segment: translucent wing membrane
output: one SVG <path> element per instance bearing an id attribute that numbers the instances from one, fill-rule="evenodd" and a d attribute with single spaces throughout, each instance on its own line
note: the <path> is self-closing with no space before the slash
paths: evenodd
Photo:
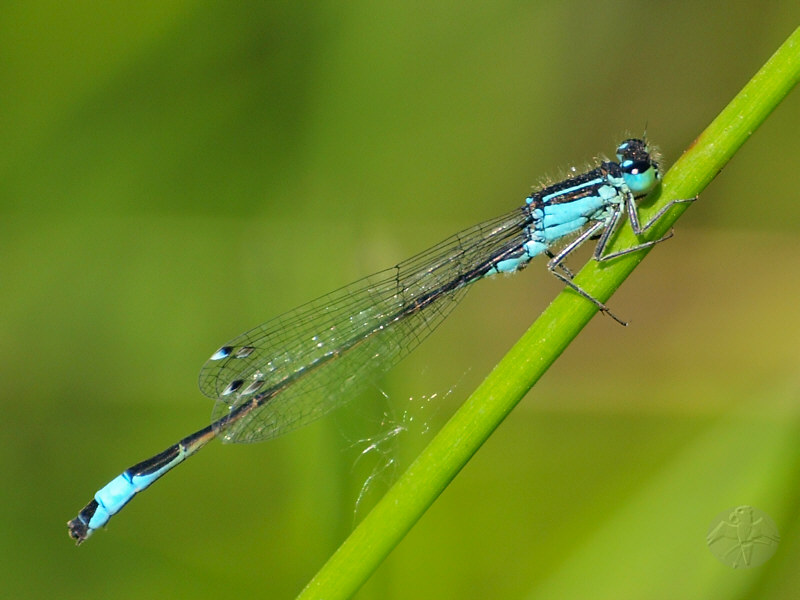
<path id="1" fill-rule="evenodd" d="M 469 283 L 487 274 L 498 261 L 520 254 L 527 239 L 528 211 L 517 209 L 511 213 L 465 230 L 390 269 L 374 274 L 275 318 L 237 337 L 217 351 L 201 370 L 199 384 L 203 393 L 217 401 L 213 413 L 215 425 L 224 440 L 235 442 L 255 442 L 268 439 L 305 425 L 344 403 L 370 382 L 372 377 L 387 370 L 408 354 L 439 325 L 465 294 Z"/>

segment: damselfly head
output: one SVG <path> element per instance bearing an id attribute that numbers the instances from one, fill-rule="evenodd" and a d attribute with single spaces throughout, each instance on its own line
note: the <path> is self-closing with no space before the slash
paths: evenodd
<path id="1" fill-rule="evenodd" d="M 626 183 L 633 194 L 638 197 L 647 194 L 655 188 L 660 180 L 661 176 L 656 156 L 650 151 L 645 141 L 641 139 L 631 138 L 623 142 L 618 146 L 616 154 Z"/>

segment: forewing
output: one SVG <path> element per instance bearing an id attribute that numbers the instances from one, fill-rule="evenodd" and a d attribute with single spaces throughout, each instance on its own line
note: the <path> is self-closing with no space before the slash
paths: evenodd
<path id="1" fill-rule="evenodd" d="M 519 209 L 511 213 L 465 230 L 390 269 L 376 273 L 277 317 L 239 336 L 224 346 L 207 361 L 200 373 L 199 385 L 204 394 L 217 400 L 213 415 L 226 441 L 249 442 L 265 440 L 307 424 L 350 399 L 376 375 L 389 369 L 411 351 L 440 324 L 463 296 L 469 284 L 488 270 L 493 260 L 517 251 L 525 240 L 526 213 Z M 256 399 L 261 404 L 241 418 L 225 420 L 238 407 Z"/>

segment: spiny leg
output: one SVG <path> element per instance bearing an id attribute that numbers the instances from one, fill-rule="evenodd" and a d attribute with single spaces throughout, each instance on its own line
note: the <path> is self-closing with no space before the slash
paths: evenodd
<path id="1" fill-rule="evenodd" d="M 622 325 L 626 327 L 627 323 L 616 316 L 605 305 L 572 281 L 572 278 L 565 275 L 558 271 L 558 269 L 565 269 L 562 263 L 568 255 L 574 251 L 594 235 L 601 229 L 605 227 L 609 229 L 615 225 L 618 220 L 619 211 L 616 211 L 607 221 L 598 221 L 569 244 L 557 254 L 551 258 L 547 265 L 548 270 L 556 277 L 582 296 L 596 305 L 600 311 L 605 313 Z"/>
<path id="2" fill-rule="evenodd" d="M 558 265 L 559 267 L 570 280 L 574 278 L 574 275 L 571 270 L 562 263 Z M 557 256 L 548 249 L 544 253 L 549 259 L 553 259 Z"/>
<path id="3" fill-rule="evenodd" d="M 599 234 L 599 239 L 594 252 L 594 258 L 599 262 L 603 262 L 653 246 L 672 237 L 672 231 L 657 240 L 645 242 L 630 248 L 609 254 L 603 254 L 611 237 L 620 225 L 623 211 L 619 206 L 606 220 L 597 222 L 555 255 L 547 250 L 546 255 L 550 258 L 548 269 L 551 273 L 585 298 L 592 302 L 602 311 L 624 326 L 628 323 L 619 318 L 605 305 L 572 281 L 573 277 L 572 273 L 563 263 L 567 256 L 589 239 Z M 625 202 L 631 227 L 636 235 L 640 235 L 652 227 L 673 205 L 693 202 L 698 198 L 672 200 L 658 211 L 644 226 L 640 225 L 635 199 L 630 193 Z M 562 274 L 558 269 L 567 274 Z"/>
<path id="4" fill-rule="evenodd" d="M 627 209 L 629 222 L 633 231 L 636 235 L 640 235 L 644 233 L 649 229 L 673 206 L 677 204 L 688 203 L 694 202 L 697 198 L 683 199 L 672 200 L 659 210 L 644 226 L 640 225 L 636 203 L 631 194 L 626 200 Z M 675 233 L 671 230 L 659 239 L 641 243 L 626 249 L 608 254 L 604 254 L 605 249 L 610 237 L 611 226 L 604 231 L 600 241 L 595 249 L 595 260 L 602 262 L 610 260 L 648 248 L 671 238 Z"/>
<path id="5" fill-rule="evenodd" d="M 627 200 L 629 219 L 633 230 L 635 234 L 640 235 L 649 229 L 669 210 L 675 205 L 680 204 L 687 204 L 692 203 L 698 199 L 696 195 L 695 197 L 686 199 L 677 199 L 669 201 L 666 205 L 657 211 L 644 226 L 641 226 L 638 215 L 638 208 L 634 200 L 630 199 Z"/>

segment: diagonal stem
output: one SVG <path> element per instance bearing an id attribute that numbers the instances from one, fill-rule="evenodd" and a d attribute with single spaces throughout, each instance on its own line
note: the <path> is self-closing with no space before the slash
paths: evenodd
<path id="1" fill-rule="evenodd" d="M 411 528 L 488 437 L 597 312 L 597 306 L 568 288 L 560 294 L 520 339 L 370 513 L 343 543 L 297 598 L 319 598 L 334 599 L 351 597 Z M 697 139 L 665 177 L 652 210 L 656 212 L 673 200 L 691 198 L 702 191 L 800 79 L 800 31 L 799 27 L 742 90 Z M 606 301 L 651 249 L 645 247 L 641 252 L 627 254 L 607 263 L 589 262 L 574 279 L 581 287 L 602 302 Z M 689 205 L 677 203 L 644 235 L 638 237 L 625 227 L 608 248 L 613 252 L 662 237 Z"/>

